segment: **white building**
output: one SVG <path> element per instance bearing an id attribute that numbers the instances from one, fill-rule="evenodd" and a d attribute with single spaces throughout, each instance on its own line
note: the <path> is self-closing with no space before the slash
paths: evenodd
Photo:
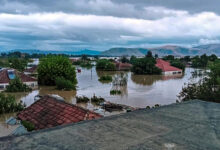
<path id="1" fill-rule="evenodd" d="M 34 78 L 24 74 L 25 73 L 22 73 L 14 69 L 7 69 L 9 68 L 0 70 L 0 91 L 1 91 L 5 90 L 8 85 L 9 85 L 11 79 L 12 81 L 16 76 L 20 78 L 22 82 L 31 88 L 33 88 L 33 89 L 37 87 L 38 87 L 38 83 L 37 79 Z"/>

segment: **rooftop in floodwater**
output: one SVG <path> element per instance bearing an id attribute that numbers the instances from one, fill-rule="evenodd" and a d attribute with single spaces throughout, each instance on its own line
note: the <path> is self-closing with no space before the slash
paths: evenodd
<path id="1" fill-rule="evenodd" d="M 79 123 L 61 126 L 50 129 L 47 129 L 31 133 L 21 136 L 0 138 L 0 144 L 1 150 L 18 149 L 16 150 L 33 149 L 31 150 L 40 149 L 91 149 L 101 149 L 99 150 L 108 149 L 173 149 L 184 149 L 188 150 L 203 149 L 210 149 L 215 150 L 220 149 L 220 104 L 196 100 L 192 101 L 164 106 L 152 109 L 145 109 L 109 117 L 102 118 L 97 120 L 85 121 Z"/>

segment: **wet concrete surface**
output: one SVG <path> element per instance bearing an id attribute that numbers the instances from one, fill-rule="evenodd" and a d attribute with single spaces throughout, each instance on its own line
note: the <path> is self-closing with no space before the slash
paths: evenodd
<path id="1" fill-rule="evenodd" d="M 47 150 L 51 149 L 55 150 L 59 150 L 94 149 L 101 149 L 99 150 L 107 149 L 111 150 L 130 149 L 128 150 L 137 149 L 145 150 L 174 149 L 180 149 L 191 150 L 200 149 L 220 150 L 220 104 L 195 100 L 194 101 L 186 102 L 178 104 L 174 104 L 152 109 L 143 109 L 128 113 L 107 117 L 98 120 L 86 121 L 80 123 L 63 126 L 31 133 L 22 136 L 14 137 L 8 137 L 0 138 L 0 150 L 7 150 L 13 149 L 20 150 L 26 150 L 30 149 L 35 150 Z"/>

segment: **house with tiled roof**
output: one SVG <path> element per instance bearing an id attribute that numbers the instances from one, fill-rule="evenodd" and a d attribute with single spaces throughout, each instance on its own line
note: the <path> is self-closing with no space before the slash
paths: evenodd
<path id="1" fill-rule="evenodd" d="M 35 130 L 43 129 L 67 124 L 81 122 L 79 121 L 89 120 L 101 118 L 102 116 L 96 113 L 86 109 L 77 106 L 72 104 L 66 103 L 65 101 L 59 100 L 53 97 L 49 96 L 44 96 L 39 100 L 34 103 L 18 114 L 17 117 L 20 120 L 24 120 L 30 122 L 34 124 Z"/>
<path id="2" fill-rule="evenodd" d="M 131 69 L 132 65 L 128 63 L 116 62 L 115 63 L 116 69 L 120 71 L 124 71 L 129 70 Z"/>
<path id="3" fill-rule="evenodd" d="M 24 70 L 24 74 L 29 75 L 36 75 L 37 73 L 37 67 L 39 66 L 35 65 L 31 67 Z"/>
<path id="4" fill-rule="evenodd" d="M 182 74 L 182 70 L 173 66 L 170 65 L 170 63 L 161 59 L 157 59 L 156 62 L 156 67 L 160 68 L 161 69 L 163 74 L 166 75 L 173 75 Z"/>
<path id="5" fill-rule="evenodd" d="M 11 80 L 15 79 L 16 76 L 20 78 L 22 82 L 23 83 L 30 87 L 31 88 L 36 88 L 38 86 L 38 82 L 37 79 L 34 78 L 24 74 L 24 73 L 18 71 L 14 69 L 5 68 L 5 69 L 0 70 L 0 91 L 5 90 L 8 85 L 9 85 L 10 81 Z"/>

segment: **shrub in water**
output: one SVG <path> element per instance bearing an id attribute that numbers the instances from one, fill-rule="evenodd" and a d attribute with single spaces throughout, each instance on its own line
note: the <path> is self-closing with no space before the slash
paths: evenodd
<path id="1" fill-rule="evenodd" d="M 101 76 L 99 79 L 99 81 L 107 81 L 111 82 L 112 81 L 112 77 L 108 75 L 103 75 L 105 76 Z"/>
<path id="2" fill-rule="evenodd" d="M 69 80 L 67 80 L 61 77 L 56 78 L 56 82 L 55 80 L 57 88 L 57 89 L 62 90 L 74 90 L 75 88 L 74 84 Z"/>
<path id="3" fill-rule="evenodd" d="M 85 96 L 79 97 L 81 96 L 76 96 L 76 99 L 77 103 L 85 103 L 89 102 L 89 98 Z"/>
<path id="4" fill-rule="evenodd" d="M 121 91 L 119 90 L 111 90 L 110 93 L 112 95 L 120 95 L 121 93 Z"/>
<path id="5" fill-rule="evenodd" d="M 99 104 L 105 102 L 105 99 L 101 97 L 98 97 L 94 95 L 91 99 L 91 102 L 95 103 L 97 105 L 101 105 Z"/>

